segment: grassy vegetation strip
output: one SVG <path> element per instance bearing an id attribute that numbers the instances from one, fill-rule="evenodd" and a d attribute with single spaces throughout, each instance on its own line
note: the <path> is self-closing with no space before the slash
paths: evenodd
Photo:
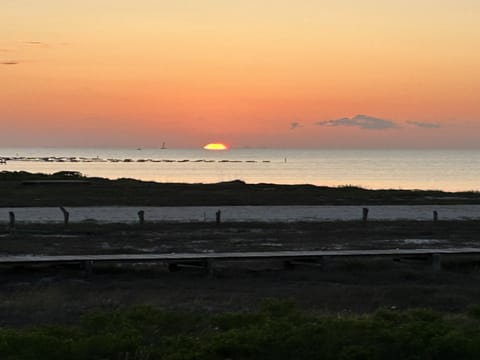
<path id="1" fill-rule="evenodd" d="M 26 172 L 10 172 L 2 171 L 0 175 L 0 207 L 59 206 L 107 206 L 111 205 L 150 206 L 198 206 L 239 205 L 335 205 L 430 204 L 480 204 L 480 192 L 463 192 L 453 193 L 438 191 L 400 190 L 369 190 L 353 186 L 334 187 L 306 185 L 247 184 L 239 180 L 214 184 L 192 184 L 147 182 L 130 179 L 111 180 L 102 178 L 87 178 L 76 172 L 64 171 L 53 174 L 34 174 Z M 74 181 L 88 181 L 83 184 Z M 35 180 L 41 182 L 34 185 Z"/>
<path id="2" fill-rule="evenodd" d="M 45 327 L 29 329 L 0 329 L 0 353 L 3 359 L 158 359 L 371 359 L 480 359 L 480 307 L 474 307 L 469 313 L 453 317 L 427 310 L 380 310 L 372 314 L 360 316 L 351 314 L 327 315 L 301 311 L 290 302 L 266 301 L 261 309 L 253 312 L 225 313 L 218 315 L 164 312 L 145 307 L 86 315 L 76 327 Z"/>

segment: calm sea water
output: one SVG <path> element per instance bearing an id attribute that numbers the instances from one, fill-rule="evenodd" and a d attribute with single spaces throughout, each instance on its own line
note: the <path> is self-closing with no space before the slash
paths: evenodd
<path id="1" fill-rule="evenodd" d="M 0 152 L 0 157 L 13 158 L 0 166 L 0 170 L 13 171 L 23 170 L 33 172 L 51 173 L 64 170 L 79 171 L 85 175 L 105 177 L 114 179 L 124 177 L 165 182 L 210 183 L 239 179 L 249 183 L 308 184 L 335 186 L 344 185 L 354 185 L 374 189 L 384 188 L 401 189 L 438 189 L 451 191 L 480 190 L 480 150 L 335 150 L 313 149 L 234 149 L 216 152 L 199 149 L 137 149 L 59 148 L 2 148 Z"/>

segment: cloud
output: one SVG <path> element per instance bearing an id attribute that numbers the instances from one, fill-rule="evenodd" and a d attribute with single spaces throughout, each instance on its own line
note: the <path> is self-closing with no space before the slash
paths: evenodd
<path id="1" fill-rule="evenodd" d="M 387 119 L 383 119 L 365 115 L 360 114 L 350 118 L 343 118 L 334 120 L 320 121 L 316 122 L 316 125 L 323 126 L 337 127 L 338 126 L 357 127 L 362 129 L 375 130 L 379 130 L 397 128 L 399 127 L 395 122 Z"/>
<path id="2" fill-rule="evenodd" d="M 23 42 L 24 45 L 29 46 L 43 47 L 45 48 L 50 46 L 48 45 L 50 44 L 39 41 L 27 41 Z"/>
<path id="3" fill-rule="evenodd" d="M 423 128 L 440 128 L 441 126 L 441 125 L 437 123 L 433 123 L 417 121 L 407 121 L 407 124 L 418 127 Z"/>
<path id="4" fill-rule="evenodd" d="M 290 130 L 294 130 L 302 126 L 301 125 L 300 123 L 295 121 L 296 122 L 291 122 L 290 126 Z"/>
<path id="5" fill-rule="evenodd" d="M 5 62 L 0 62 L 1 65 L 16 65 L 20 63 L 17 61 L 3 61 Z"/>

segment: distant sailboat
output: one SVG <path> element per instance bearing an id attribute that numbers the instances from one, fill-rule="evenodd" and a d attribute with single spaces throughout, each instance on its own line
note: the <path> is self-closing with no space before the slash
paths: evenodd
<path id="1" fill-rule="evenodd" d="M 165 142 L 163 142 L 161 148 L 162 149 L 166 149 Z"/>

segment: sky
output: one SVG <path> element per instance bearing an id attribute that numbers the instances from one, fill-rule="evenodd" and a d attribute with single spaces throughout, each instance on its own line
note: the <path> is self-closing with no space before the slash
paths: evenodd
<path id="1" fill-rule="evenodd" d="M 81 0 L 2 0 L 0 7 L 0 146 L 159 147 L 164 141 L 169 148 L 200 148 L 209 142 L 223 142 L 232 147 L 333 148 L 478 148 L 480 144 L 480 2 L 476 0 L 241 0 Z"/>

